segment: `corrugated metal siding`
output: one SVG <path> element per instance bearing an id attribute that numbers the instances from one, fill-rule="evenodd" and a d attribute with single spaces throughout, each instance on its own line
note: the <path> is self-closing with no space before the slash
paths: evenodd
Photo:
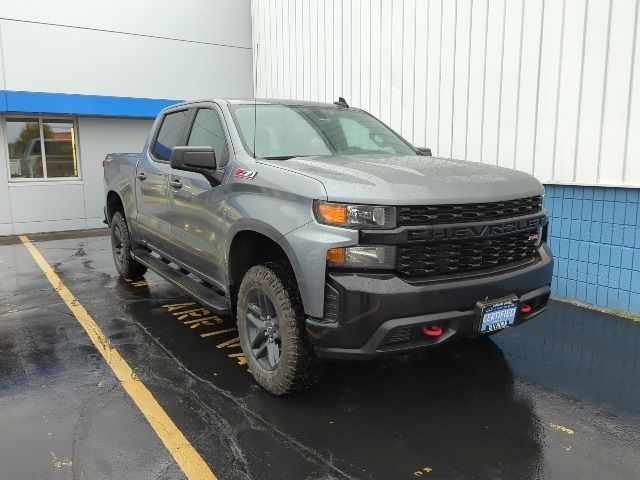
<path id="1" fill-rule="evenodd" d="M 513 167 L 533 174 L 546 183 L 640 186 L 640 119 L 639 0 L 253 0 L 253 46 L 260 45 L 255 61 L 258 96 L 331 101 L 342 95 L 352 104 L 372 112 L 419 146 L 430 146 L 437 155 Z"/>

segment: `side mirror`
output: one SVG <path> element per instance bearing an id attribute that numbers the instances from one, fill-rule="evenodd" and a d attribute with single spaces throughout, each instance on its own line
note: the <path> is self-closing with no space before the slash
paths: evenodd
<path id="1" fill-rule="evenodd" d="M 432 156 L 432 152 L 430 148 L 424 147 L 419 147 L 418 149 L 417 147 L 418 154 L 422 156 Z"/>
<path id="2" fill-rule="evenodd" d="M 217 168 L 215 153 L 212 147 L 204 146 L 177 146 L 173 148 L 170 158 L 170 165 L 172 169 L 187 171 L 204 174 L 205 176 L 209 176 L 213 174 Z"/>

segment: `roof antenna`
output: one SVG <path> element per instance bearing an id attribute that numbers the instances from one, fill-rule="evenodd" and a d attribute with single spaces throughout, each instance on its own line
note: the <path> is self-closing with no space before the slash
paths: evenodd
<path id="1" fill-rule="evenodd" d="M 334 104 L 335 105 L 344 107 L 349 108 L 349 106 L 345 99 L 343 97 L 339 97 L 338 101 L 333 102 Z"/>
<path id="2" fill-rule="evenodd" d="M 256 59 L 255 74 L 254 97 L 254 118 L 253 151 L 253 158 L 256 159 L 256 148 L 257 126 L 257 88 L 258 84 L 259 52 L 259 43 L 256 43 Z"/>

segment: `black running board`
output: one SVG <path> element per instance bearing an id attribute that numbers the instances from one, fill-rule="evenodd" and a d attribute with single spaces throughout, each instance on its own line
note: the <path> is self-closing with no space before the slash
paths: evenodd
<path id="1" fill-rule="evenodd" d="M 201 283 L 189 277 L 177 269 L 173 268 L 169 265 L 145 250 L 136 250 L 131 253 L 132 258 L 144 265 L 157 274 L 169 282 L 182 290 L 214 313 L 221 315 L 230 314 L 230 303 L 225 297 L 208 288 Z"/>

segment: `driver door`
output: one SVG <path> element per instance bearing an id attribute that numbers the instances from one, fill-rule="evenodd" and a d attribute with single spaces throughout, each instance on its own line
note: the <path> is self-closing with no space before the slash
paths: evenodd
<path id="1" fill-rule="evenodd" d="M 170 234 L 176 250 L 175 257 L 224 288 L 223 283 L 224 260 L 223 239 L 226 191 L 225 179 L 219 184 L 213 185 L 201 174 L 171 169 L 168 190 L 172 210 L 170 230 Z M 212 147 L 216 156 L 217 168 L 224 170 L 230 157 L 229 140 L 221 111 L 217 106 L 209 104 L 195 110 L 185 144 L 189 146 L 205 146 Z"/>
<path id="2" fill-rule="evenodd" d="M 136 176 L 135 180 L 137 209 L 137 223 L 140 230 L 140 237 L 156 248 L 168 253 L 171 245 L 169 232 L 171 211 L 168 195 L 168 183 L 170 171 L 169 161 L 173 147 L 180 145 L 187 125 L 189 110 L 183 109 L 174 111 L 169 111 L 159 120 L 158 130 L 143 153 L 136 168 Z"/>

